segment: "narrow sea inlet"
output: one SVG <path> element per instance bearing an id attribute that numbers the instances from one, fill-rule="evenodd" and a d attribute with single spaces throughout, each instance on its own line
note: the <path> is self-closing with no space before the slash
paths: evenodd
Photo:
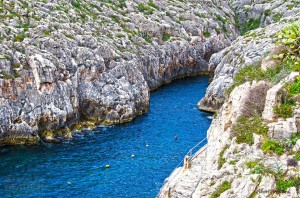
<path id="1" fill-rule="evenodd" d="M 164 181 L 192 147 L 204 138 L 211 121 L 207 117 L 212 114 L 198 111 L 196 105 L 200 98 L 204 96 L 205 90 L 208 85 L 208 76 L 200 76 L 175 81 L 170 84 L 166 85 L 151 93 L 150 111 L 129 123 L 110 127 L 99 127 L 91 131 L 83 131 L 84 135 L 78 133 L 72 141 L 59 144 L 36 146 L 0 147 L 0 197 L 102 197 L 106 198 L 127 197 L 155 197 Z M 175 141 L 174 136 L 179 137 Z"/>

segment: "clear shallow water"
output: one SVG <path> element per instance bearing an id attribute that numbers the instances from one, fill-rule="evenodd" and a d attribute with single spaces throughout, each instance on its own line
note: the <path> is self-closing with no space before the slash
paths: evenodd
<path id="1" fill-rule="evenodd" d="M 166 85 L 151 93 L 150 110 L 147 114 L 137 118 L 132 122 L 112 127 L 100 127 L 87 133 L 83 136 L 78 136 L 75 140 L 61 144 L 41 146 L 0 147 L 0 197 L 102 197 L 107 198 L 114 197 L 155 197 L 164 181 L 192 147 L 205 137 L 211 120 L 206 117 L 212 114 L 199 111 L 196 106 L 199 99 L 205 94 L 205 90 L 208 84 L 208 77 L 203 76 L 174 81 L 172 84 Z M 179 136 L 177 141 L 173 140 L 175 135 Z M 110 168 L 106 169 L 105 164 L 110 164 Z M 73 183 L 70 187 L 67 182 Z M 134 154 L 134 159 L 130 156 Z"/>

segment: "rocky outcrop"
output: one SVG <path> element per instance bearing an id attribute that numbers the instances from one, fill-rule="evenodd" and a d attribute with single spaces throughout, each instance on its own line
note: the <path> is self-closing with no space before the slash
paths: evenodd
<path id="1" fill-rule="evenodd" d="M 232 128 L 236 123 L 238 118 L 243 115 L 243 105 L 249 95 L 249 91 L 256 87 L 262 82 L 251 84 L 248 82 L 233 90 L 228 99 L 221 108 L 208 131 L 208 143 L 196 156 L 191 162 L 191 168 L 185 170 L 180 167 L 168 178 L 157 197 L 211 197 L 219 188 L 223 182 L 229 182 L 231 187 L 221 192 L 220 197 L 298 197 L 300 192 L 292 188 L 283 193 L 277 192 L 275 177 L 279 177 L 281 173 L 288 175 L 288 178 L 297 177 L 300 169 L 300 164 L 291 166 L 287 159 L 293 159 L 293 153 L 288 153 L 278 156 L 263 152 L 260 148 L 264 138 L 262 135 L 253 134 L 254 142 L 252 145 L 246 143 L 236 144 L 236 137 L 232 136 Z M 295 118 L 299 115 L 295 115 L 285 121 L 295 125 Z M 268 136 L 273 139 L 278 139 L 272 133 L 272 129 L 270 126 Z M 275 119 L 271 123 L 278 126 L 283 121 Z M 277 132 L 284 135 L 283 131 L 291 129 L 287 126 Z M 291 132 L 289 135 L 284 137 L 280 137 L 281 139 L 287 139 L 291 137 Z M 297 149 L 297 142 L 294 147 Z M 252 91 L 251 94 L 257 94 Z"/>
<path id="2" fill-rule="evenodd" d="M 207 89 L 205 97 L 200 100 L 198 104 L 198 108 L 202 110 L 214 112 L 218 111 L 227 98 L 225 91 L 232 85 L 234 76 L 238 73 L 239 69 L 240 69 L 246 66 L 260 64 L 267 55 L 275 48 L 276 40 L 274 36 L 280 30 L 285 26 L 289 24 L 288 20 L 297 20 L 297 16 L 293 16 L 285 20 L 284 19 L 279 23 L 275 23 L 270 25 L 265 28 L 255 30 L 245 36 L 241 37 L 234 41 L 230 47 L 226 48 L 218 53 L 215 54 L 214 53 L 209 62 L 210 71 L 214 71 L 214 76 L 212 81 Z M 264 59 L 265 64 L 273 64 Z"/>
<path id="3" fill-rule="evenodd" d="M 85 127 L 91 127 L 96 124 L 115 124 L 130 121 L 136 116 L 147 111 L 149 104 L 149 91 L 171 81 L 176 78 L 208 72 L 208 64 L 210 56 L 228 46 L 239 35 L 234 23 L 234 14 L 226 2 L 201 1 L 201 3 L 192 1 L 146 1 L 142 0 L 113 2 L 89 0 L 90 1 L 72 0 L 66 1 L 0 1 L 0 93 L 0 144 L 36 143 L 40 139 L 57 141 L 55 137 L 71 137 L 70 130 Z"/>
<path id="4" fill-rule="evenodd" d="M 252 1 L 245 0 L 241 1 L 237 0 L 230 0 L 227 2 L 236 15 L 236 20 L 239 20 L 239 28 L 241 33 L 246 35 L 237 39 L 237 40 L 233 42 L 231 46 L 213 55 L 209 62 L 209 67 L 212 74 L 213 79 L 207 90 L 205 97 L 198 103 L 199 109 L 207 111 L 216 112 L 222 105 L 226 99 L 225 90 L 231 86 L 233 78 L 240 68 L 249 65 L 256 64 L 262 60 L 274 47 L 274 34 L 284 26 L 297 19 L 299 16 L 300 5 L 298 1 L 266 1 L 262 0 Z M 259 28 L 259 27 L 264 29 L 258 29 L 250 33 L 247 31 Z"/>
<path id="5" fill-rule="evenodd" d="M 261 71 L 265 71 L 269 68 L 276 68 L 273 66 L 279 63 L 272 57 L 278 50 L 276 44 L 271 35 L 275 35 L 285 25 L 291 24 L 283 19 L 281 23 L 276 23 L 263 28 L 252 31 L 247 35 L 239 38 L 229 47 L 212 56 L 210 60 L 210 67 L 215 70 L 215 76 L 207 91 L 206 96 L 199 103 L 200 109 L 217 112 L 207 133 L 208 144 L 194 155 L 189 169 L 178 168 L 166 181 L 157 197 L 260 197 L 299 197 L 298 179 L 300 167 L 298 147 L 299 135 L 299 106 L 298 95 L 288 96 L 287 84 L 293 83 L 300 73 L 282 70 L 277 74 L 272 74 L 272 80 L 263 79 L 255 80 L 243 79 L 245 82 L 233 88 L 231 92 L 224 93 L 234 82 L 233 78 L 242 67 L 252 65 Z M 290 106 L 292 112 L 285 117 L 274 110 L 286 101 L 288 97 L 293 97 L 294 106 Z M 299 21 L 298 16 L 289 17 L 290 21 Z M 252 121 L 248 124 L 245 120 Z M 261 132 L 255 132 L 258 128 Z"/>

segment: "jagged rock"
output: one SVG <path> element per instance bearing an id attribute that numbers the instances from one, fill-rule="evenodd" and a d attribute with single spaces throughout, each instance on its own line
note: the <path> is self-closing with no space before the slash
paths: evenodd
<path id="1" fill-rule="evenodd" d="M 226 2 L 217 2 L 205 1 L 201 3 L 190 1 L 185 2 L 159 1 L 153 1 L 152 6 L 145 0 L 120 2 L 100 1 L 91 0 L 78 2 L 70 1 L 19 1 L 5 1 L 0 4 L 1 11 L 0 36 L 0 115 L 0 142 L 5 137 L 23 137 L 22 132 L 27 138 L 27 132 L 18 131 L 14 120 L 19 119 L 26 123 L 29 131 L 43 138 L 44 132 L 51 131 L 55 133 L 60 130 L 77 124 L 82 121 L 89 121 L 95 124 L 115 124 L 130 121 L 135 117 L 147 111 L 149 104 L 149 91 L 171 81 L 176 78 L 208 72 L 208 63 L 211 55 L 227 47 L 238 35 L 238 30 L 234 25 L 235 15 Z M 13 10 L 16 14 L 8 17 L 9 10 Z"/>
<path id="2" fill-rule="evenodd" d="M 290 187 L 292 188 L 288 188 L 286 193 L 281 194 L 277 197 L 282 198 L 290 198 L 299 197 L 297 191 L 298 190 L 294 187 Z"/>
<path id="3" fill-rule="evenodd" d="M 276 184 L 275 185 L 275 180 L 274 176 L 263 176 L 259 185 L 257 188 L 257 198 L 265 198 L 269 197 L 269 195 L 273 193 L 273 190 Z"/>
<path id="4" fill-rule="evenodd" d="M 283 140 L 281 139 L 286 139 L 290 138 L 292 133 L 296 131 L 297 131 L 294 118 L 288 118 L 285 120 L 281 120 L 274 123 L 272 123 L 268 124 L 269 129 L 268 134 L 269 137 L 274 139 Z"/>
<path id="5" fill-rule="evenodd" d="M 259 175 L 245 175 L 244 177 L 240 178 L 234 180 L 231 185 L 231 189 L 223 193 L 222 193 L 220 197 L 226 198 L 227 197 L 236 197 L 238 198 L 249 197 L 256 188 L 257 184 L 258 186 Z"/>
<path id="6" fill-rule="evenodd" d="M 266 103 L 264 109 L 268 111 L 274 108 L 274 103 L 278 98 L 276 94 L 283 84 L 268 96 L 269 83 L 263 82 L 247 82 L 235 88 L 231 94 L 225 95 L 225 91 L 232 85 L 234 77 L 242 67 L 256 63 L 264 69 L 275 66 L 271 56 L 275 45 L 275 33 L 292 21 L 299 21 L 299 3 L 295 1 L 282 1 L 271 2 L 262 0 L 252 1 L 247 0 L 209 1 L 152 1 L 157 6 L 150 6 L 146 0 L 138 0 L 121 2 L 88 0 L 79 2 L 54 0 L 34 1 L 1 1 L 0 29 L 0 144 L 13 144 L 36 143 L 42 138 L 47 141 L 60 141 L 62 136 L 72 137 L 68 126 L 77 129 L 93 127 L 97 124 L 116 124 L 132 120 L 136 116 L 147 111 L 149 104 L 149 92 L 176 78 L 203 73 L 215 74 L 205 96 L 198 104 L 200 109 L 219 112 L 208 131 L 208 143 L 193 161 L 190 169 L 184 171 L 180 168 L 167 180 L 160 196 L 175 197 L 209 197 L 226 180 L 233 186 L 221 194 L 221 197 L 248 197 L 259 187 L 274 190 L 275 182 L 273 177 L 263 179 L 259 185 L 259 175 L 245 164 L 254 160 L 264 166 L 293 175 L 295 171 L 288 169 L 286 160 L 291 156 L 284 155 L 279 157 L 263 153 L 260 148 L 263 136 L 255 133 L 253 145 L 237 144 L 231 133 L 232 127 L 240 116 L 244 115 L 252 94 L 257 94 L 259 89 L 263 90 L 258 100 Z M 273 121 L 274 116 L 265 113 L 264 119 L 272 118 L 270 125 L 269 135 L 275 138 L 289 137 L 291 131 L 297 129 L 299 113 L 295 112 L 295 116 L 286 120 Z M 261 27 L 238 38 L 249 26 Z M 288 196 L 296 195 L 294 189 L 290 189 Z M 257 105 L 252 108 L 260 109 L 262 105 Z M 8 15 L 12 9 L 15 15 Z"/>
<path id="7" fill-rule="evenodd" d="M 300 140 L 297 140 L 297 141 L 292 150 L 296 152 L 299 151 L 300 151 Z"/>
<path id="8" fill-rule="evenodd" d="M 262 115 L 263 119 L 271 121 L 273 120 L 275 116 L 274 111 L 274 107 L 279 103 L 281 99 L 281 95 L 279 94 L 283 87 L 283 85 L 284 84 L 280 83 L 268 90 L 266 98 L 266 103 L 265 108 Z"/>
<path id="9" fill-rule="evenodd" d="M 290 187 L 292 188 L 288 188 L 287 191 L 288 197 L 299 197 L 297 191 L 296 187 Z"/>
<path id="10" fill-rule="evenodd" d="M 217 111 L 216 115 L 207 133 L 208 142 L 202 158 L 201 166 L 193 166 L 196 161 L 201 160 L 196 158 L 191 163 L 191 168 L 190 172 L 196 172 L 200 170 L 202 174 L 193 176 L 193 178 L 198 177 L 198 180 L 189 180 L 189 177 L 178 175 L 178 179 L 170 189 L 170 192 L 169 197 L 192 197 L 209 197 L 215 193 L 220 191 L 219 187 L 225 181 L 231 183 L 230 187 L 220 194 L 220 197 L 264 197 L 297 196 L 292 188 L 290 194 L 286 193 L 276 193 L 276 183 L 279 178 L 274 175 L 282 174 L 289 178 L 298 176 L 299 166 L 293 167 L 287 165 L 287 160 L 295 157 L 287 152 L 280 156 L 271 150 L 267 152 L 262 148 L 267 139 L 276 139 L 281 142 L 290 137 L 292 133 L 297 131 L 297 118 L 299 118 L 299 106 L 298 102 L 294 110 L 293 117 L 285 119 L 277 119 L 273 111 L 274 107 L 279 104 L 281 98 L 280 94 L 286 94 L 284 90 L 285 83 L 290 82 L 300 74 L 293 72 L 280 82 L 276 84 L 272 82 L 260 81 L 248 81 L 236 87 L 226 97 L 224 94 L 225 90 L 232 84 L 232 80 L 239 68 L 258 62 L 258 66 L 261 66 L 260 62 L 264 62 L 264 69 L 271 67 L 273 63 L 267 62 L 271 60 L 265 53 L 267 51 L 273 51 L 275 44 L 269 35 L 274 35 L 284 24 L 283 20 L 279 23 L 269 25 L 264 28 L 253 31 L 243 37 L 239 37 L 231 46 L 212 56 L 209 65 L 209 69 L 214 70 L 214 78 L 207 91 L 206 97 L 199 102 L 199 108 L 211 111 Z M 249 116 L 251 109 L 256 110 L 257 114 L 250 115 L 250 117 L 263 115 L 262 117 L 265 125 L 269 126 L 268 134 L 253 134 L 254 143 L 251 145 L 244 143 L 236 144 L 236 138 L 232 136 L 232 128 L 240 116 Z M 254 5 L 246 5 L 249 1 L 241 1 L 242 6 L 237 5 L 236 9 L 249 8 L 253 8 L 262 11 L 261 7 Z M 187 181 L 191 187 L 187 189 L 192 192 L 184 191 L 184 194 L 180 194 L 185 188 Z M 280 9 L 286 6 L 285 2 L 283 6 L 276 4 Z M 262 21 L 261 26 L 266 25 L 267 21 Z M 291 18 L 298 20 L 295 15 Z M 268 110 L 272 110 L 270 115 Z M 157 197 L 162 197 L 159 193 Z M 256 1 L 264 4 L 265 2 Z"/>
<path id="11" fill-rule="evenodd" d="M 253 31 L 249 34 L 242 37 L 237 38 L 237 40 L 233 42 L 231 46 L 224 49 L 218 53 L 213 55 L 209 62 L 210 68 L 214 70 L 214 77 L 208 88 L 207 88 L 205 97 L 200 100 L 198 104 L 198 108 L 202 110 L 216 112 L 222 105 L 226 99 L 225 91 L 232 85 L 234 76 L 238 73 L 239 69 L 249 65 L 258 64 L 260 65 L 265 56 L 271 51 L 272 51 L 275 46 L 276 41 L 273 36 L 284 26 L 288 25 L 289 23 L 282 22 L 278 23 L 269 25 L 262 29 L 258 29 Z"/>
<path id="12" fill-rule="evenodd" d="M 274 111 L 274 107 L 279 104 L 280 104 L 281 101 L 283 96 L 286 95 L 285 91 L 283 88 L 286 83 L 294 81 L 295 77 L 299 76 L 299 73 L 297 72 L 292 72 L 290 75 L 277 84 L 272 87 L 272 88 L 268 90 L 266 98 L 265 106 L 264 110 L 262 114 L 262 118 L 265 120 L 271 121 L 274 120 L 275 116 Z"/>

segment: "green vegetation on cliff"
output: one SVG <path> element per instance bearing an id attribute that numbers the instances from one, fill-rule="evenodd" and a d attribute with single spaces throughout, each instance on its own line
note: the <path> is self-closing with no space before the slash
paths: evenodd
<path id="1" fill-rule="evenodd" d="M 298 99 L 300 91 L 300 78 L 298 75 L 294 80 L 290 80 L 284 84 L 283 79 L 288 76 L 294 71 L 300 71 L 300 26 L 297 22 L 283 28 L 282 31 L 276 34 L 278 46 L 271 54 L 270 59 L 276 64 L 264 69 L 261 68 L 261 62 L 246 66 L 239 70 L 233 79 L 233 83 L 226 93 L 230 94 L 234 88 L 248 82 L 264 80 L 274 85 L 281 81 L 281 87 L 277 93 L 278 99 L 273 110 L 275 115 L 274 117 L 275 121 L 279 118 L 285 118 L 283 120 L 294 116 L 294 109 L 298 107 L 299 103 Z M 284 154 L 290 156 L 287 160 L 286 165 L 292 167 L 297 167 L 300 159 L 299 151 L 295 151 L 296 142 L 300 139 L 299 133 L 293 133 L 290 138 L 281 139 L 275 138 L 268 132 L 268 128 L 265 124 L 259 113 L 246 117 L 241 115 L 232 127 L 232 137 L 235 137 L 238 144 L 245 143 L 252 145 L 254 144 L 253 132 L 261 136 L 262 142 L 259 147 L 267 156 L 280 156 Z M 262 161 L 256 160 L 254 161 L 247 161 L 246 166 L 251 169 L 251 174 L 262 174 L 274 176 L 275 179 L 276 189 L 274 193 L 284 193 L 291 187 L 295 187 L 299 191 L 300 177 L 288 176 L 283 170 L 282 164 L 276 162 L 272 168 L 267 166 Z M 226 161 L 221 151 L 219 158 L 221 162 L 225 163 Z"/>
<path id="2" fill-rule="evenodd" d="M 253 133 L 254 133 L 265 136 L 267 135 L 268 128 L 264 125 L 262 119 L 258 117 L 246 118 L 248 117 L 241 116 L 243 117 L 239 117 L 236 123 L 232 128 L 232 135 L 236 137 L 236 143 L 246 143 L 250 145 L 252 145 L 254 142 Z"/>
<path id="3" fill-rule="evenodd" d="M 227 181 L 224 181 L 217 189 L 210 197 L 211 198 L 215 198 L 219 197 L 222 193 L 231 188 L 231 182 Z"/>
<path id="4" fill-rule="evenodd" d="M 250 19 L 246 22 L 242 24 L 238 24 L 240 25 L 240 29 L 241 35 L 245 35 L 248 32 L 252 30 L 257 29 L 260 25 L 260 18 L 252 18 Z"/>
<path id="5" fill-rule="evenodd" d="M 248 81 L 248 82 L 264 80 L 277 83 L 285 77 L 292 71 L 300 71 L 300 48 L 299 50 L 300 42 L 300 27 L 299 23 L 294 23 L 289 26 L 285 27 L 281 32 L 277 33 L 278 43 L 280 49 L 280 53 L 274 54 L 273 58 L 279 62 L 276 67 L 267 68 L 266 70 L 262 70 L 261 66 L 261 62 L 246 66 L 239 70 L 233 79 L 233 84 L 226 91 L 226 95 L 230 94 L 233 89 L 238 86 Z M 300 80 L 299 76 L 294 83 L 287 85 L 287 90 L 292 94 L 296 94 L 300 93 Z"/>

